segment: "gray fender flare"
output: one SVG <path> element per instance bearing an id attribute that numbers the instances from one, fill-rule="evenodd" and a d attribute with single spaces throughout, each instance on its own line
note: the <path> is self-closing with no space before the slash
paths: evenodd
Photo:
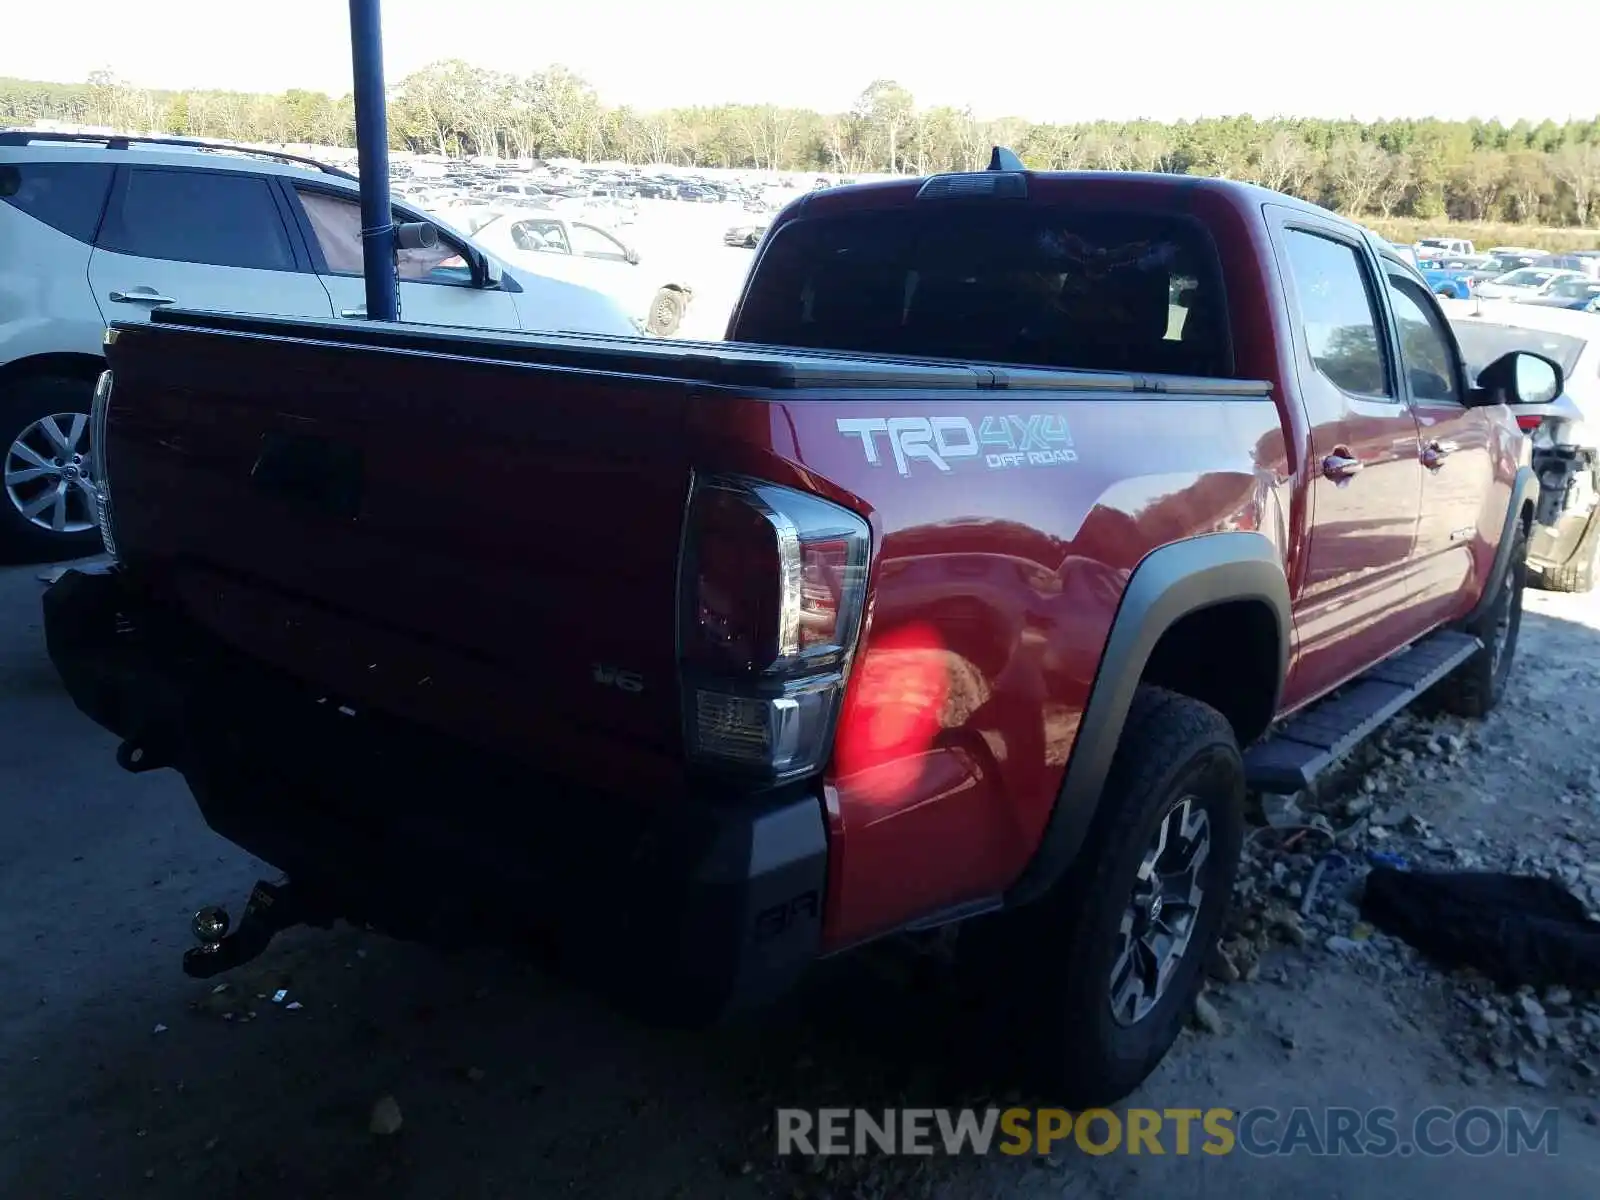
<path id="1" fill-rule="evenodd" d="M 1138 564 L 1121 599 L 1051 816 L 1031 862 L 1004 897 L 1007 905 L 1027 903 L 1044 894 L 1074 861 L 1091 827 L 1132 700 L 1148 660 L 1163 634 L 1186 615 L 1226 602 L 1246 600 L 1264 602 L 1277 617 L 1279 651 L 1277 686 L 1280 692 L 1287 669 L 1292 630 L 1292 614 L 1287 579 L 1279 550 L 1266 536 L 1251 531 L 1201 535 L 1156 549 Z M 1276 712 L 1279 696 L 1275 693 L 1270 711 Z"/>
<path id="2" fill-rule="evenodd" d="M 1510 500 L 1488 580 L 1474 607 L 1461 624 L 1470 628 L 1484 618 L 1494 604 L 1500 583 L 1510 566 L 1510 555 L 1517 523 L 1521 518 L 1521 511 L 1526 504 L 1532 503 L 1537 508 L 1541 485 L 1531 466 L 1519 466 L 1513 481 Z"/>

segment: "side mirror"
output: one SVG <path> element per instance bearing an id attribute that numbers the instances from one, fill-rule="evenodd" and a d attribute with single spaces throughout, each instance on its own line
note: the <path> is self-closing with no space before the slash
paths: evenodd
<path id="1" fill-rule="evenodd" d="M 1478 373 L 1477 385 L 1487 396 L 1487 403 L 1524 404 L 1535 405 L 1549 403 L 1562 393 L 1564 381 L 1562 368 L 1555 362 L 1541 355 L 1525 351 L 1512 351 L 1495 360 Z"/>
<path id="2" fill-rule="evenodd" d="M 486 255 L 482 258 L 483 266 L 482 272 L 483 286 L 490 289 L 501 288 L 505 279 L 503 267 L 494 259 Z"/>

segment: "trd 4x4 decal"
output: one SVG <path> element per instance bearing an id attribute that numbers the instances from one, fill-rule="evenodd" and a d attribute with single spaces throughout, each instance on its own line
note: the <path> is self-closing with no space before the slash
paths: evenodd
<path id="1" fill-rule="evenodd" d="M 882 465 L 879 434 L 886 440 L 899 475 L 909 476 L 911 460 L 923 461 L 942 472 L 951 472 L 953 460 L 980 459 L 989 470 L 1034 466 L 1048 466 L 1076 462 L 1077 456 L 1065 416 L 1035 413 L 1023 415 L 987 415 L 976 427 L 968 417 L 944 415 L 931 417 L 840 418 L 835 422 L 840 433 L 860 440 L 868 464 Z"/>

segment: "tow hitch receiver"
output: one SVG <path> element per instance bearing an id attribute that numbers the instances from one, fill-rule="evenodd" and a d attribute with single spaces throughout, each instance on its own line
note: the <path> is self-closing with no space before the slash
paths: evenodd
<path id="1" fill-rule="evenodd" d="M 197 911 L 192 918 L 191 928 L 199 945 L 184 952 L 181 967 L 187 975 L 197 978 L 209 978 L 253 960 L 263 952 L 276 934 L 299 924 L 329 928 L 334 920 L 333 914 L 286 878 L 275 883 L 259 880 L 252 890 L 237 928 L 230 932 L 231 918 L 221 906 L 208 906 Z"/>

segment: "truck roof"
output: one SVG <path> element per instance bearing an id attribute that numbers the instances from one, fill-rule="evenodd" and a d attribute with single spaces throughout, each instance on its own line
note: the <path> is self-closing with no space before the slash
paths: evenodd
<path id="1" fill-rule="evenodd" d="M 1087 171 L 1026 171 L 1017 172 L 973 171 L 860 183 L 847 188 L 804 192 L 792 202 L 795 215 L 807 210 L 842 212 L 856 208 L 869 209 L 915 199 L 932 181 L 997 174 L 1019 176 L 1031 184 L 1036 182 L 1050 189 L 1070 184 L 1075 189 L 1105 189 L 1109 191 L 1146 191 L 1152 194 L 1209 194 L 1224 197 L 1240 211 L 1269 202 L 1338 223 L 1365 236 L 1374 236 L 1357 222 L 1318 205 L 1250 183 L 1213 177 L 1151 172 Z"/>

